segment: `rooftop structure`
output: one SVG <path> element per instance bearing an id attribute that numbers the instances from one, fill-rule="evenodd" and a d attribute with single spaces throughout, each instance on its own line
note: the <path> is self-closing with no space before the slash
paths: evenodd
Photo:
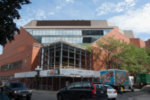
<path id="1" fill-rule="evenodd" d="M 126 37 L 131 38 L 135 38 L 135 36 L 132 30 L 123 30 L 123 33 Z"/>
<path id="2" fill-rule="evenodd" d="M 95 41 L 109 32 L 113 29 L 114 29 L 115 26 L 109 23 L 105 20 L 70 20 L 44 20 L 46 21 L 40 20 L 34 20 L 25 25 L 24 28 L 37 40 L 41 43 L 44 44 L 56 42 L 62 40 L 60 41 L 64 41 L 68 42 L 83 45 L 81 44 L 87 43 L 91 43 Z"/>

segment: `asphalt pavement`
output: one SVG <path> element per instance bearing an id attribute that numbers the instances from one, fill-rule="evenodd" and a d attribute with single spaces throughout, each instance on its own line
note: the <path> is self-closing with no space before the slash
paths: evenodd
<path id="1" fill-rule="evenodd" d="M 141 92 L 138 90 L 134 91 L 136 92 L 130 92 L 130 91 L 120 94 L 118 94 L 117 100 L 150 100 L 150 94 L 149 94 L 145 92 Z M 57 100 L 56 97 L 57 91 L 47 91 L 33 90 L 33 92 L 32 99 L 30 100 Z"/>
<path id="2" fill-rule="evenodd" d="M 144 92 L 142 92 L 138 90 L 134 91 L 136 92 L 132 92 L 128 91 L 124 93 L 120 94 L 118 94 L 117 100 L 150 100 L 150 93 Z M 31 91 L 33 92 L 31 100 L 57 100 L 56 96 L 57 92 L 58 91 L 50 91 L 36 90 Z M 8 98 L 4 98 L 5 96 L 5 94 L 0 94 L 0 100 L 8 100 Z"/>

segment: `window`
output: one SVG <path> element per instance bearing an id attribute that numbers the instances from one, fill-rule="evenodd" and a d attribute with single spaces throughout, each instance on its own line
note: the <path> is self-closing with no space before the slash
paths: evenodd
<path id="1" fill-rule="evenodd" d="M 91 43 L 92 42 L 92 38 L 90 37 L 84 37 L 83 39 L 83 43 Z"/>
<path id="2" fill-rule="evenodd" d="M 103 35 L 103 30 L 82 30 L 82 34 L 83 36 L 88 35 Z"/>
<path id="3" fill-rule="evenodd" d="M 73 83 L 66 88 L 68 89 L 73 89 L 74 88 L 74 84 L 76 83 Z"/>
<path id="4" fill-rule="evenodd" d="M 18 62 L 14 62 L 9 64 L 3 65 L 1 66 L 1 70 L 2 72 L 6 71 L 11 70 L 21 69 L 22 63 L 22 61 L 16 61 Z"/>
<path id="5" fill-rule="evenodd" d="M 86 89 L 91 88 L 91 84 L 87 82 L 88 83 L 83 83 L 82 85 L 84 86 L 82 87 Z"/>

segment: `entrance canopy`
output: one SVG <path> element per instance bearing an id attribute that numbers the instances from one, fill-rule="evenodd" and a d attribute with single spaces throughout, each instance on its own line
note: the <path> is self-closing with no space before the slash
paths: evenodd
<path id="1" fill-rule="evenodd" d="M 40 71 L 40 77 L 50 77 L 54 76 L 65 77 L 99 77 L 100 76 L 100 72 L 98 71 L 88 70 L 74 69 L 52 69 L 50 70 L 44 70 Z M 19 73 L 15 73 L 15 78 L 27 78 L 34 77 L 38 74 L 37 73 L 36 71 L 31 71 L 33 72 L 25 72 Z"/>

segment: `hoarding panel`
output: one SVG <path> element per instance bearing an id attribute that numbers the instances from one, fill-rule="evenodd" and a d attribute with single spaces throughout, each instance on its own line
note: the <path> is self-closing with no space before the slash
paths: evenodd
<path id="1" fill-rule="evenodd" d="M 116 86 L 121 85 L 126 86 L 124 85 L 129 85 L 129 76 L 127 71 L 117 70 L 115 70 L 115 81 L 116 79 L 115 84 Z"/>
<path id="2" fill-rule="evenodd" d="M 100 74 L 101 78 L 100 82 L 107 85 L 114 85 L 115 82 L 114 71 L 101 71 Z"/>

